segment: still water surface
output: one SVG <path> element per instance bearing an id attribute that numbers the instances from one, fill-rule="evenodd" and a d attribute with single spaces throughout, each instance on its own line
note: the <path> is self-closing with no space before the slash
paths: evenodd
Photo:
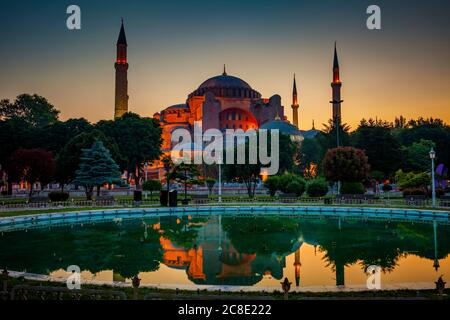
<path id="1" fill-rule="evenodd" d="M 83 279 L 108 282 L 128 282 L 137 273 L 145 285 L 220 285 L 266 287 L 280 288 L 280 282 L 286 277 L 292 282 L 294 288 L 319 290 L 324 287 L 361 286 L 366 285 L 365 267 L 378 264 L 382 269 L 382 288 L 433 288 L 438 277 L 443 274 L 445 279 L 450 280 L 450 226 L 446 224 L 367 221 L 330 218 L 284 217 L 280 216 L 234 217 L 212 215 L 205 217 L 184 216 L 130 219 L 116 219 L 109 222 L 76 224 L 69 226 L 45 228 L 6 232 L 0 236 L 0 267 L 7 267 L 11 270 L 50 275 L 58 277 L 67 275 L 64 270 L 70 265 L 80 265 Z"/>

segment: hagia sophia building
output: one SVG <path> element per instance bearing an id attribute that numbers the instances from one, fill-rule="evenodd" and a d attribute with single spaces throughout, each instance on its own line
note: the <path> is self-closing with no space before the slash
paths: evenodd
<path id="1" fill-rule="evenodd" d="M 298 123 L 299 104 L 296 81 L 294 77 L 292 100 L 293 124 L 290 123 L 285 115 L 285 109 L 281 103 L 281 97 L 275 94 L 268 98 L 263 98 L 261 94 L 242 79 L 228 74 L 224 65 L 222 74 L 213 77 L 200 84 L 198 88 L 189 93 L 185 102 L 172 105 L 153 115 L 153 118 L 158 119 L 163 131 L 163 142 L 162 149 L 163 153 L 168 153 L 172 149 L 171 134 L 175 129 L 184 128 L 193 131 L 194 122 L 201 121 L 203 130 L 215 128 L 225 131 L 227 129 L 241 129 L 245 131 L 251 129 L 261 129 L 274 130 L 278 129 L 280 133 L 288 135 L 295 141 L 301 142 L 305 138 L 314 137 L 318 132 L 313 126 L 312 130 L 300 130 Z M 127 42 L 123 20 L 117 43 L 117 59 L 115 64 L 116 74 L 115 97 L 115 118 L 121 117 L 124 113 L 128 112 L 128 84 L 127 75 L 129 66 L 127 58 Z M 332 93 L 333 119 L 336 123 L 341 121 L 341 84 L 339 76 L 339 66 L 337 52 L 335 47 L 333 71 Z M 156 163 L 149 169 L 151 179 L 161 179 L 164 175 L 162 167 Z"/>

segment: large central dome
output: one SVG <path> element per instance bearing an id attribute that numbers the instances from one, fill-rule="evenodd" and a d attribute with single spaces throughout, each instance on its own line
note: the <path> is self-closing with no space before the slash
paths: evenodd
<path id="1" fill-rule="evenodd" d="M 204 96 L 208 92 L 212 92 L 216 97 L 239 98 L 243 98 L 260 99 L 262 94 L 252 89 L 250 85 L 246 82 L 240 78 L 228 75 L 224 69 L 224 74 L 210 78 L 202 83 L 197 89 L 189 95 L 189 98 L 196 96 Z"/>
<path id="2" fill-rule="evenodd" d="M 247 89 L 252 90 L 252 89 L 249 84 L 242 80 L 242 79 L 224 74 L 225 75 L 220 75 L 209 79 L 202 83 L 199 87 L 199 89 L 216 88 L 236 88 Z"/>

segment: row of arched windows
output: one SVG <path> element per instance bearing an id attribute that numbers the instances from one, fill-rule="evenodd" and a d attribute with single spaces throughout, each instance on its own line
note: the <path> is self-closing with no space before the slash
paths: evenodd
<path id="1" fill-rule="evenodd" d="M 261 94 L 256 91 L 248 89 L 236 88 L 206 88 L 208 89 L 203 89 L 197 90 L 190 95 L 190 97 L 195 96 L 202 96 L 206 94 L 208 92 L 212 92 L 215 96 L 222 97 L 229 97 L 252 98 L 257 99 L 261 98 Z"/>

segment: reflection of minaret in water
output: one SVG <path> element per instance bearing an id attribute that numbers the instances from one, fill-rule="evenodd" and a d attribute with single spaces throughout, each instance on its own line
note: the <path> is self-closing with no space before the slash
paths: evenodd
<path id="1" fill-rule="evenodd" d="M 300 247 L 298 249 L 295 253 L 295 260 L 294 264 L 295 270 L 295 276 L 296 286 L 299 287 L 300 285 L 300 280 L 301 262 L 300 256 L 301 250 L 301 244 Z"/>
<path id="2" fill-rule="evenodd" d="M 345 259 L 343 262 L 343 257 L 340 255 L 338 242 L 333 241 L 332 245 L 333 255 L 335 258 L 334 262 L 336 275 L 336 286 L 339 287 L 344 287 L 345 285 Z"/>
<path id="3" fill-rule="evenodd" d="M 336 262 L 336 267 L 335 265 L 336 271 L 336 286 L 341 287 L 345 286 L 345 265 L 344 263 Z"/>
<path id="4" fill-rule="evenodd" d="M 435 257 L 433 266 L 436 271 L 438 271 L 440 267 L 438 256 L 437 236 L 437 222 L 435 221 L 433 222 L 434 240 L 434 255 Z"/>

